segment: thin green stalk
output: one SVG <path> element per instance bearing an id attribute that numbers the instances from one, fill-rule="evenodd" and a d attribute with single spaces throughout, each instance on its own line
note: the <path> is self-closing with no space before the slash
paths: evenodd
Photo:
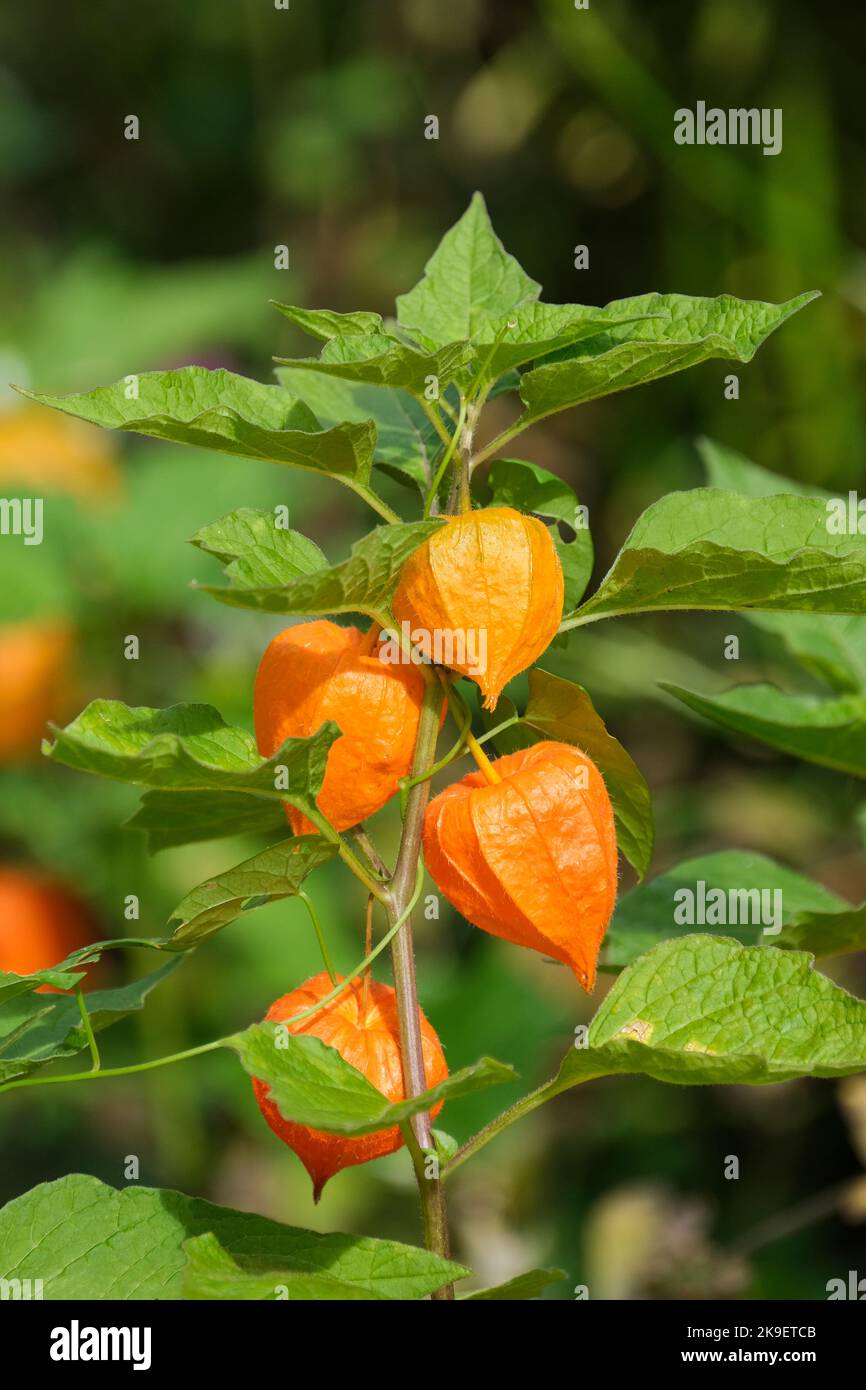
<path id="1" fill-rule="evenodd" d="M 420 402 L 427 416 L 430 420 L 437 432 L 442 442 L 447 446 L 450 442 L 450 435 L 441 417 L 429 401 L 422 398 Z"/>
<path id="2" fill-rule="evenodd" d="M 84 1072 L 42 1077 L 25 1078 L 0 1084 L 0 1093 L 17 1089 L 55 1084 L 62 1084 L 80 1081 L 99 1080 L 128 1075 L 151 1070 L 213 1051 L 227 1045 L 228 1039 L 223 1038 L 191 1049 L 141 1063 L 115 1068 L 106 1068 Z"/>
<path id="3" fill-rule="evenodd" d="M 311 898 L 303 889 L 299 889 L 297 895 L 304 904 L 312 922 L 326 970 L 333 984 L 337 984 L 336 977 L 319 916 Z"/>
<path id="4" fill-rule="evenodd" d="M 386 503 L 370 490 L 362 486 L 355 484 L 344 479 L 349 487 L 354 491 L 386 521 L 393 524 L 402 522 L 400 516 L 389 507 Z"/>
<path id="5" fill-rule="evenodd" d="M 590 613 L 584 616 L 578 612 L 567 617 L 560 625 L 557 633 L 561 633 L 608 618 L 623 616 L 630 616 L 629 610 L 610 610 L 606 612 Z"/>
<path id="6" fill-rule="evenodd" d="M 94 1034 L 91 1021 L 80 986 L 76 986 L 75 994 L 93 1064 L 93 1072 L 100 1071 L 101 1063 L 99 1051 Z"/>
<path id="7" fill-rule="evenodd" d="M 508 443 L 524 431 L 528 426 L 521 423 L 520 417 L 513 425 L 505 429 L 489 444 L 474 457 L 473 462 L 476 467 L 498 452 Z"/>
<path id="8" fill-rule="evenodd" d="M 368 872 L 360 860 L 317 808 L 304 810 L 307 816 L 321 833 L 332 843 L 338 846 L 340 858 L 371 894 L 384 904 L 388 901 L 387 891 L 381 881 Z"/>
<path id="9" fill-rule="evenodd" d="M 354 980 L 367 969 L 386 947 L 393 941 L 411 913 L 420 895 L 423 884 L 423 866 L 419 862 L 414 891 L 410 900 L 397 920 L 392 925 L 377 945 L 352 971 L 314 1006 L 290 1018 L 287 1022 L 296 1023 L 307 1019 L 318 1012 L 347 989 Z"/>
<path id="10" fill-rule="evenodd" d="M 452 458 L 465 423 L 467 404 L 465 398 L 461 397 L 458 419 L 452 436 L 438 468 L 433 482 L 425 500 L 423 516 L 426 518 L 430 516 L 433 504 L 438 494 L 439 487 Z"/>

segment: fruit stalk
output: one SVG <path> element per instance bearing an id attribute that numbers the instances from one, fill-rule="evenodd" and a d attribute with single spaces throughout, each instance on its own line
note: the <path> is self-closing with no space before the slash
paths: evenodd
<path id="1" fill-rule="evenodd" d="M 422 1048 L 411 919 L 407 919 L 392 942 L 393 977 L 397 998 L 404 1086 L 407 1097 L 420 1094 L 427 1086 Z M 407 798 L 402 838 L 390 890 L 389 917 L 393 923 L 405 909 L 413 892 L 419 862 L 424 815 L 429 794 L 430 780 L 422 780 L 412 786 Z M 430 1249 L 446 1259 L 450 1249 L 444 1186 L 439 1177 L 426 1177 L 423 1165 L 415 1163 L 426 1242 Z M 428 771 L 434 761 L 443 692 L 438 681 L 430 679 L 421 709 L 411 775 L 415 777 Z M 434 1147 L 429 1113 L 414 1116 L 412 1124 L 414 1135 L 421 1150 L 430 1150 Z M 435 1300 L 453 1299 L 453 1286 L 448 1285 L 432 1296 Z"/>

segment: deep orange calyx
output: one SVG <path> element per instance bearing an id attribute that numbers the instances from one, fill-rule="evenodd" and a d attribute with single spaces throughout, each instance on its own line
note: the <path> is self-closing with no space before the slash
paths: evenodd
<path id="1" fill-rule="evenodd" d="M 381 660 L 375 632 L 363 634 L 357 629 L 322 620 L 294 625 L 273 638 L 262 659 L 255 682 L 254 703 L 255 732 L 260 753 L 269 758 L 288 737 L 310 737 L 326 720 L 333 720 L 343 733 L 330 750 L 324 782 L 318 798 L 319 808 L 336 831 L 345 830 L 377 812 L 396 792 L 399 780 L 410 771 L 426 680 L 413 663 Z M 307 833 L 314 829 L 300 811 L 286 807 L 295 834 Z"/>
<path id="2" fill-rule="evenodd" d="M 539 658 L 558 630 L 563 610 L 563 574 L 548 528 L 536 519 L 506 507 L 490 507 L 452 518 L 413 552 L 403 568 L 392 606 L 397 620 L 410 626 L 412 637 L 425 656 L 476 681 L 485 697 L 485 708 L 493 709 L 505 684 Z"/>
<path id="3" fill-rule="evenodd" d="M 392 987 L 370 981 L 366 992 L 363 980 L 354 980 L 342 994 L 311 1017 L 292 1027 L 291 1018 L 318 1003 L 334 986 L 325 971 L 274 1002 L 265 1016 L 269 1021 L 286 1022 L 290 1033 L 316 1037 L 336 1050 L 392 1102 L 404 1099 L 396 994 Z M 253 1087 L 260 1110 L 272 1131 L 300 1157 L 312 1180 L 316 1202 L 326 1183 L 339 1170 L 395 1152 L 404 1144 L 399 1127 L 351 1138 L 286 1121 L 269 1095 L 267 1084 L 253 1077 Z M 448 1068 L 436 1032 L 421 1014 L 422 1047 L 427 1085 L 433 1087 L 448 1076 Z M 441 1108 L 441 1103 L 432 1112 L 435 1116 Z"/>
<path id="4" fill-rule="evenodd" d="M 600 946 L 614 909 L 617 883 L 617 849 L 612 808 L 604 782 L 593 761 L 572 745 L 546 741 L 497 760 L 493 765 L 501 780 L 492 783 L 480 772 L 472 773 L 434 798 L 427 808 L 424 829 L 424 852 L 427 868 L 445 896 L 469 922 L 490 933 L 568 964 L 585 990 L 593 989 Z"/>

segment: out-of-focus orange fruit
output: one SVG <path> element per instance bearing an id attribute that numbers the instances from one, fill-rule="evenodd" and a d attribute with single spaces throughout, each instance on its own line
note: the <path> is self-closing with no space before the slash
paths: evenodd
<path id="1" fill-rule="evenodd" d="M 73 951 L 91 943 L 98 934 L 91 910 L 65 885 L 31 871 L 0 865 L 0 970 L 24 975 L 59 964 Z M 43 986 L 39 992 L 59 992 L 48 986 Z"/>
<path id="2" fill-rule="evenodd" d="M 0 764 L 38 753 L 47 722 L 62 713 L 67 704 L 73 640 L 72 629 L 62 621 L 35 620 L 0 625 Z"/>
<path id="3" fill-rule="evenodd" d="M 120 475 L 116 462 L 116 448 L 110 435 L 94 426 L 37 405 L 24 404 L 0 411 L 0 485 L 25 484 L 29 487 L 62 492 L 80 498 L 112 498 L 119 489 Z"/>

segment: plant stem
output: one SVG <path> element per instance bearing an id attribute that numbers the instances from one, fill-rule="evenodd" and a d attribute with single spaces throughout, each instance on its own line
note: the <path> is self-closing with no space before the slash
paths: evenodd
<path id="1" fill-rule="evenodd" d="M 437 496 L 439 486 L 461 438 L 466 418 L 467 404 L 465 399 L 461 398 L 460 408 L 457 423 L 441 461 L 426 499 L 424 509 L 424 518 L 431 516 L 431 510 Z"/>
<path id="2" fill-rule="evenodd" d="M 319 917 L 313 901 L 303 889 L 298 890 L 298 896 L 305 906 L 312 922 L 319 946 L 325 968 L 333 985 L 337 984 L 336 977 Z"/>
<path id="3" fill-rule="evenodd" d="M 0 1086 L 0 1092 L 37 1086 L 106 1079 L 133 1074 L 150 1070 L 194 1057 L 226 1046 L 228 1040 L 223 1038 L 188 1050 L 144 1062 L 123 1067 L 112 1068 L 44 1077 L 30 1077 L 5 1083 Z"/>
<path id="4" fill-rule="evenodd" d="M 399 1021 L 404 1088 L 407 1097 L 418 1095 L 427 1088 L 422 1042 L 411 923 L 408 917 L 392 942 L 392 960 Z M 407 799 L 402 838 L 391 886 L 391 900 L 388 910 L 392 922 L 398 920 L 408 904 L 419 866 L 423 820 L 429 793 L 430 780 L 420 780 L 411 787 Z M 450 1248 L 444 1187 L 439 1176 L 429 1177 L 415 1164 L 427 1247 L 444 1258 L 449 1258 Z M 426 772 L 434 760 L 439 726 L 442 691 L 439 681 L 431 681 L 426 690 L 420 714 L 411 774 L 414 778 Z M 414 1136 L 421 1150 L 433 1149 L 430 1116 L 426 1113 L 412 1119 Z M 442 1301 L 454 1299 L 453 1286 L 449 1285 L 434 1293 L 433 1298 Z"/>
<path id="5" fill-rule="evenodd" d="M 346 842 L 333 828 L 317 807 L 305 808 L 305 813 L 320 832 L 331 842 L 338 846 L 339 857 L 372 895 L 385 904 L 387 897 L 386 887 L 370 874 Z"/>
<path id="6" fill-rule="evenodd" d="M 99 1051 L 94 1034 L 90 1018 L 81 988 L 77 986 L 75 992 L 78 1005 L 93 1064 L 92 1071 L 99 1072 L 101 1065 L 101 1061 Z"/>
<path id="7" fill-rule="evenodd" d="M 447 446 L 450 442 L 450 435 L 439 414 L 431 403 L 424 399 L 421 399 L 422 408 L 442 441 Z"/>

